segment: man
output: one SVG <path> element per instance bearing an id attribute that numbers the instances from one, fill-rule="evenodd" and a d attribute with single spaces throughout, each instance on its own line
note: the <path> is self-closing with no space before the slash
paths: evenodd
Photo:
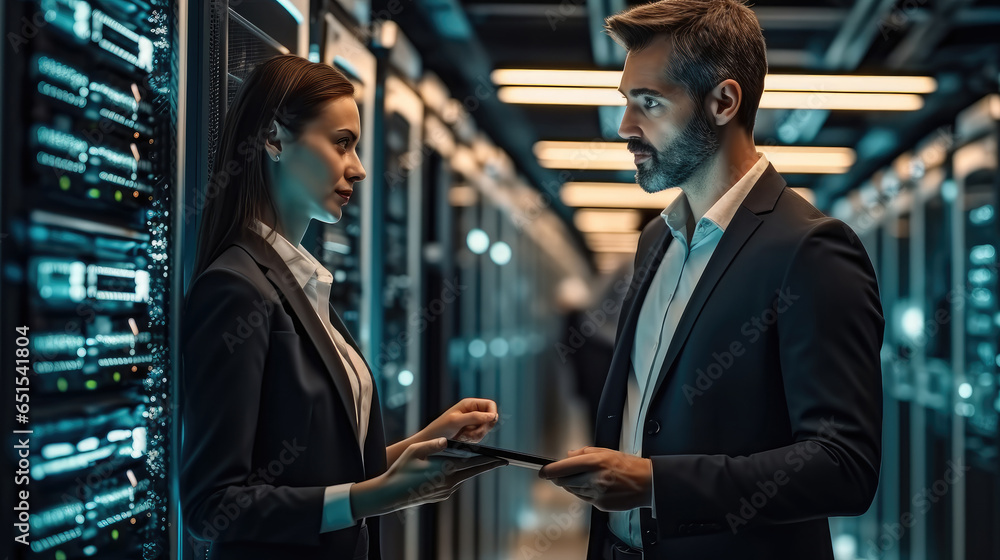
<path id="1" fill-rule="evenodd" d="M 879 354 L 884 324 L 874 271 L 859 238 L 841 222 L 826 217 L 793 191 L 754 146 L 752 131 L 767 69 L 764 40 L 753 12 L 736 0 L 662 0 L 608 18 L 606 28 L 629 51 L 619 89 L 628 101 L 619 132 L 635 155 L 638 184 L 649 193 L 680 186 L 681 195 L 642 231 L 635 261 L 636 272 L 624 298 L 613 360 L 598 411 L 595 444 L 543 469 L 540 474 L 594 505 L 588 559 L 833 559 L 828 516 L 863 514 L 874 498 L 880 465 L 882 398 Z"/>

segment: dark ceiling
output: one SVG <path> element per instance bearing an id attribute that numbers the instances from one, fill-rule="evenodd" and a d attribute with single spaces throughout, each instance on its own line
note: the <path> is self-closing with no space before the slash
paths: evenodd
<path id="1" fill-rule="evenodd" d="M 785 175 L 791 184 L 815 189 L 820 207 L 861 182 L 923 138 L 952 123 L 957 112 L 986 93 L 996 91 L 1000 66 L 1000 0 L 892 0 L 826 1 L 761 0 L 752 5 L 764 30 L 771 72 L 806 73 L 913 74 L 934 76 L 938 81 L 938 91 L 925 97 L 925 108 L 912 112 L 875 112 L 760 110 L 755 135 L 758 144 L 785 144 L 853 147 L 859 159 L 850 172 L 840 175 Z M 425 66 L 438 73 L 456 96 L 478 95 L 482 103 L 472 116 L 497 144 L 509 152 L 530 182 L 554 195 L 559 183 L 555 172 L 541 168 L 532 155 L 531 147 L 537 140 L 572 140 L 617 139 L 615 108 L 508 105 L 498 101 L 489 87 L 489 73 L 495 68 L 549 68 L 620 69 L 625 53 L 601 32 L 602 18 L 637 3 L 620 0 L 567 0 L 544 2 L 500 2 L 488 0 L 402 0 L 403 9 L 394 18 L 423 55 Z M 631 181 L 632 172 L 573 171 L 575 181 Z M 375 0 L 374 11 L 385 8 L 392 2 Z M 609 125 L 601 129 L 602 114 Z M 559 208 L 565 218 L 571 209 Z"/>

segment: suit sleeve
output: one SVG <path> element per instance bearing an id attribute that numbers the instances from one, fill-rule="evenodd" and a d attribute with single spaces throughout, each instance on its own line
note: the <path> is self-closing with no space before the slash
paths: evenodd
<path id="1" fill-rule="evenodd" d="M 251 470 L 263 376 L 268 349 L 270 318 L 263 312 L 265 299 L 249 279 L 231 270 L 213 269 L 198 277 L 189 292 L 183 319 L 183 435 L 180 474 L 180 490 L 183 514 L 190 533 L 197 538 L 216 542 L 247 541 L 319 545 L 325 487 L 290 487 L 268 485 L 269 474 Z"/>
<path id="2" fill-rule="evenodd" d="M 658 529 L 663 536 L 675 535 L 680 523 L 736 532 L 743 526 L 796 522 L 838 515 L 859 515 L 868 509 L 876 492 L 881 455 L 882 396 L 880 358 L 884 321 L 873 268 L 858 238 L 842 223 L 828 218 L 812 229 L 798 245 L 781 288 L 790 304 L 778 313 L 779 358 L 793 444 L 745 456 L 706 455 L 652 456 Z"/>

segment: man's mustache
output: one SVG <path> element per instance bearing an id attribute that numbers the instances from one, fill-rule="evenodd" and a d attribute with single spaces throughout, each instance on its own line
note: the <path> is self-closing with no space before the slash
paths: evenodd
<path id="1" fill-rule="evenodd" d="M 653 147 L 637 139 L 630 139 L 627 143 L 627 150 L 634 154 L 651 155 L 655 155 L 656 151 Z"/>

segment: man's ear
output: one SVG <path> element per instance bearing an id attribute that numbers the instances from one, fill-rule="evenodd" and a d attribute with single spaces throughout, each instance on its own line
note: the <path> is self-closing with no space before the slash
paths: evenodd
<path id="1" fill-rule="evenodd" d="M 711 121 L 717 126 L 722 126 L 730 122 L 735 118 L 742 103 L 742 90 L 739 84 L 733 79 L 728 79 L 721 82 L 710 91 L 706 99 L 706 113 Z"/>
<path id="2" fill-rule="evenodd" d="M 282 140 L 288 138 L 288 132 L 286 128 L 275 120 L 271 122 L 264 143 L 264 147 L 268 154 L 269 158 L 273 161 L 278 161 L 282 150 Z"/>

